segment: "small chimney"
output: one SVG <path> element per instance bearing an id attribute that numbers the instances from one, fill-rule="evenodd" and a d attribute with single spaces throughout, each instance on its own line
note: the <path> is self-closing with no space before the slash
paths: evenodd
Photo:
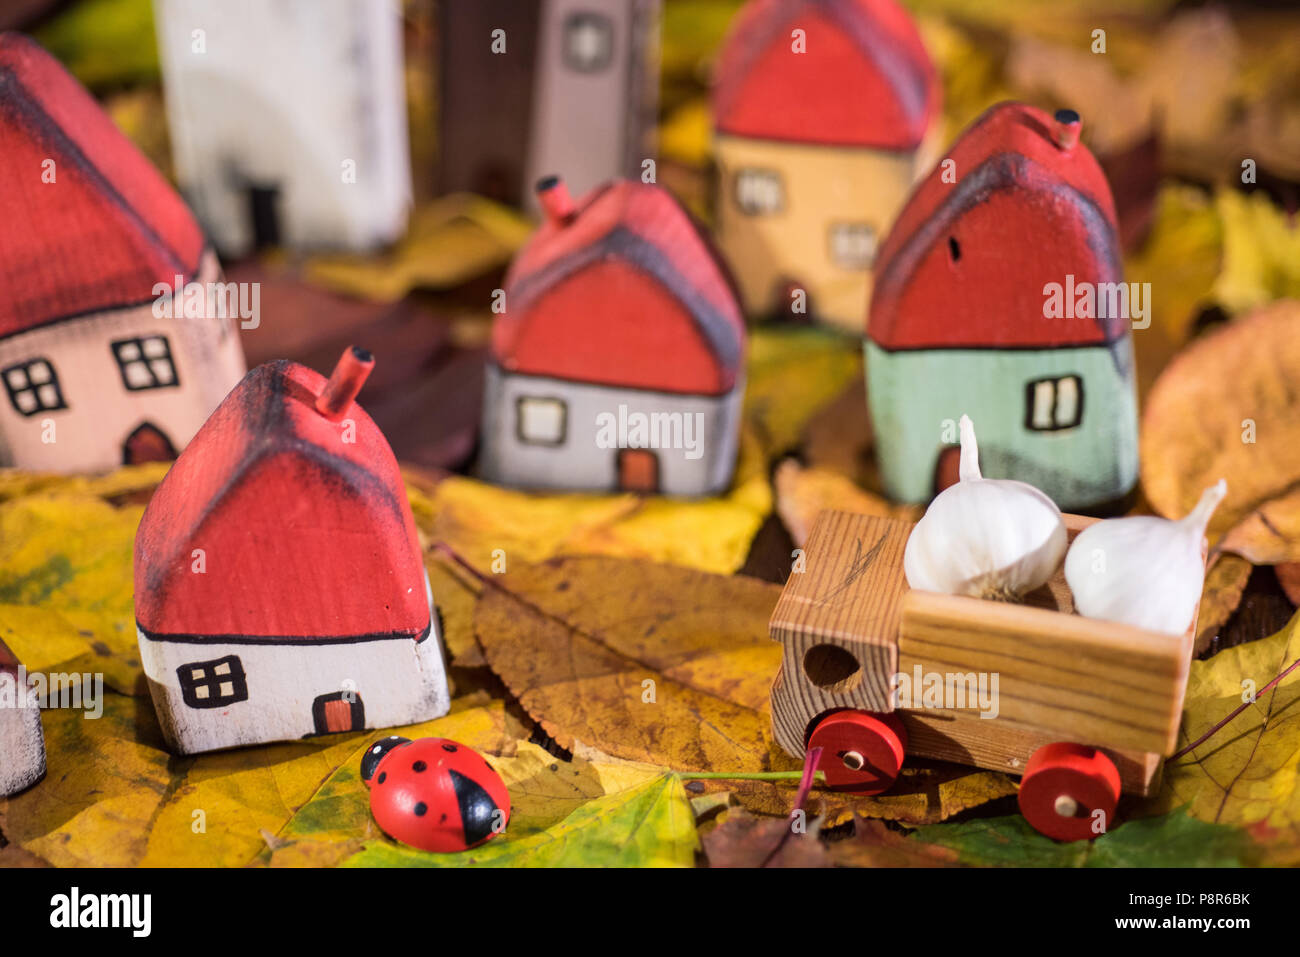
<path id="1" fill-rule="evenodd" d="M 329 379 L 316 401 L 316 410 L 332 421 L 340 420 L 360 391 L 374 366 L 374 359 L 371 352 L 353 345 L 344 351 Z"/>
<path id="2" fill-rule="evenodd" d="M 540 205 L 547 219 L 558 226 L 565 226 L 572 222 L 576 214 L 576 207 L 567 187 L 563 180 L 557 175 L 543 177 L 536 185 L 536 191 Z"/>
<path id="3" fill-rule="evenodd" d="M 1054 118 L 1053 138 L 1058 148 L 1064 151 L 1071 150 L 1079 142 L 1081 130 L 1081 120 L 1079 115 L 1076 111 L 1068 109 L 1056 110 Z"/>

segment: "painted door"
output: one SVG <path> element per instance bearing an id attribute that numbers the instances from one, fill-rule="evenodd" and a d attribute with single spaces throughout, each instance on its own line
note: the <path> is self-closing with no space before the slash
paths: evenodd
<path id="1" fill-rule="evenodd" d="M 172 442 L 164 432 L 152 423 L 144 422 L 129 434 L 123 443 L 123 464 L 138 464 L 148 462 L 174 460 L 178 455 Z"/>
<path id="2" fill-rule="evenodd" d="M 359 694 L 352 692 L 338 692 L 330 694 L 321 695 L 314 700 L 312 710 L 315 733 L 321 734 L 365 730 L 365 716 L 364 705 Z"/>
<path id="3" fill-rule="evenodd" d="M 618 486 L 620 490 L 647 493 L 653 493 L 659 491 L 659 463 L 657 455 L 654 451 L 646 449 L 621 449 L 618 454 Z"/>

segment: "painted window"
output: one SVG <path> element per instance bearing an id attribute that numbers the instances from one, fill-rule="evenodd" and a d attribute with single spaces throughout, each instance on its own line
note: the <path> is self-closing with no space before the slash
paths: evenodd
<path id="1" fill-rule="evenodd" d="M 245 670 L 238 656 L 228 656 L 220 659 L 189 663 L 178 668 L 177 673 L 185 705 L 198 709 L 222 707 L 249 699 Z"/>
<path id="2" fill-rule="evenodd" d="M 746 168 L 738 171 L 735 177 L 735 200 L 741 211 L 747 215 L 770 215 L 781 211 L 784 205 L 784 188 L 780 174 L 774 170 L 754 168 Z"/>
<path id="3" fill-rule="evenodd" d="M 876 231 L 868 223 L 832 223 L 829 229 L 829 247 L 832 261 L 839 267 L 849 269 L 865 269 L 871 266 L 875 258 L 877 241 Z"/>
<path id="4" fill-rule="evenodd" d="M 10 400 L 16 411 L 25 416 L 30 416 L 42 412 L 67 408 L 60 386 L 58 377 L 51 362 L 43 357 L 9 366 L 0 373 Z"/>
<path id="5" fill-rule="evenodd" d="M 164 336 L 156 335 L 113 341 L 111 345 L 125 388 L 130 391 L 135 391 L 178 386 L 179 382 L 170 350 L 168 339 Z"/>
<path id="6" fill-rule="evenodd" d="M 1026 428 L 1035 431 L 1054 431 L 1072 428 L 1080 424 L 1083 412 L 1084 396 L 1082 379 L 1077 375 L 1040 379 L 1029 382 L 1026 387 Z"/>
<path id="7" fill-rule="evenodd" d="M 565 442 L 567 423 L 567 404 L 561 399 L 553 397 L 519 397 L 516 404 L 517 418 L 517 436 L 522 443 L 534 445 L 559 446 Z"/>
<path id="8" fill-rule="evenodd" d="M 614 55 L 614 27 L 609 18 L 593 12 L 580 12 L 570 15 L 563 24 L 562 49 L 565 64 L 576 71 L 586 73 L 601 72 L 612 63 Z"/>

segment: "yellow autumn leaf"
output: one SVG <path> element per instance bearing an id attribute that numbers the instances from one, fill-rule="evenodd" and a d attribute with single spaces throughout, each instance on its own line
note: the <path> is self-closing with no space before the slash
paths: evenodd
<path id="1" fill-rule="evenodd" d="M 751 335 L 745 399 L 745 417 L 753 426 L 765 455 L 771 459 L 791 450 L 797 445 L 807 422 L 816 412 L 839 397 L 853 380 L 862 376 L 862 356 L 860 342 L 829 330 L 813 329 L 758 329 Z"/>
<path id="2" fill-rule="evenodd" d="M 862 514 L 892 517 L 913 521 L 919 520 L 924 510 L 921 506 L 898 505 L 863 489 L 847 476 L 831 469 L 801 466 L 795 459 L 787 459 L 778 466 L 774 476 L 778 512 L 795 545 L 802 547 L 806 542 L 818 514 L 825 509 L 842 510 Z"/>
<path id="3" fill-rule="evenodd" d="M 99 498 L 59 493 L 41 493 L 0 503 L 0 604 L 27 607 L 0 616 L 0 628 L 14 653 L 29 666 L 79 672 L 102 672 L 110 688 L 125 694 L 134 694 L 140 675 L 132 593 L 132 557 L 135 532 L 143 509 L 139 506 L 114 507 Z"/>
<path id="4" fill-rule="evenodd" d="M 1125 278 L 1130 282 L 1150 283 L 1150 326 L 1132 331 L 1140 395 L 1145 396 L 1163 368 L 1191 336 L 1193 321 L 1201 309 L 1214 302 L 1214 288 L 1223 263 L 1223 226 L 1211 197 L 1201 188 L 1180 184 L 1164 184 L 1155 201 L 1151 230 L 1141 248 L 1125 256 Z"/>
<path id="5" fill-rule="evenodd" d="M 1232 313 L 1244 312 L 1280 298 L 1300 298 L 1300 225 L 1277 206 L 1262 191 L 1248 194 L 1232 189 L 1224 189 L 1217 192 L 1215 206 L 1223 224 L 1224 240 L 1223 269 L 1215 284 L 1215 297 Z"/>
<path id="6" fill-rule="evenodd" d="M 478 196 L 458 192 L 438 199 L 414 212 L 406 235 L 393 249 L 381 256 L 351 254 L 315 256 L 307 261 L 302 272 L 307 280 L 342 293 L 385 302 L 396 302 L 416 288 L 440 289 L 455 286 L 506 264 L 532 233 L 534 225 L 517 211 Z"/>
<path id="7" fill-rule="evenodd" d="M 526 729 L 507 713 L 503 702 L 481 694 L 457 700 L 448 716 L 408 728 L 331 736 L 188 757 L 174 757 L 165 749 L 150 702 L 108 693 L 99 718 L 71 709 L 48 709 L 43 714 L 48 766 L 46 777 L 31 789 L 0 803 L 0 829 L 7 839 L 55 866 L 244 866 L 267 849 L 266 835 L 278 833 L 302 806 L 316 799 L 324 781 L 352 766 L 354 775 L 365 747 L 380 734 L 450 737 L 490 753 L 509 749 Z M 340 818 L 333 823 L 337 840 L 362 839 L 351 819 Z"/>
<path id="8" fill-rule="evenodd" d="M 1300 727 L 1300 668 L 1293 672 L 1267 693 L 1256 694 L 1300 656 L 1299 614 L 1281 632 L 1269 638 L 1228 648 L 1206 661 L 1192 661 L 1180 734 L 1180 748 L 1204 734 L 1249 698 L 1255 698 L 1248 708 L 1188 755 L 1166 762 L 1162 790 L 1148 810 L 1156 814 L 1186 805 L 1198 819 L 1242 827 L 1270 851 L 1273 863 L 1300 864 L 1300 750 L 1295 746 Z"/>

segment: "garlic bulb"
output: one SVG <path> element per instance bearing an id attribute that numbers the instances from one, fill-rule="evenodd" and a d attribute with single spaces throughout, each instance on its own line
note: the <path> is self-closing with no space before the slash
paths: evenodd
<path id="1" fill-rule="evenodd" d="M 1169 520 L 1152 516 L 1139 516 L 1106 520 L 1088 527 L 1076 537 L 1067 554 L 1064 572 L 1078 612 L 1085 617 L 1117 622 L 1179 636 L 1188 630 L 1200 603 L 1205 573 L 1203 550 L 1205 531 L 1213 513 L 1226 494 L 1226 482 L 1222 479 L 1204 492 L 1195 508 L 1181 520 Z"/>
<path id="2" fill-rule="evenodd" d="M 961 450 L 958 482 L 938 494 L 910 535 L 904 554 L 904 570 L 910 588 L 1005 601 L 1013 601 L 1044 584 L 1054 574 L 1066 550 L 1067 536 L 1059 508 L 1043 492 L 1021 481 L 984 479 L 979 471 L 977 442 L 971 420 L 963 415 L 960 421 Z"/>

